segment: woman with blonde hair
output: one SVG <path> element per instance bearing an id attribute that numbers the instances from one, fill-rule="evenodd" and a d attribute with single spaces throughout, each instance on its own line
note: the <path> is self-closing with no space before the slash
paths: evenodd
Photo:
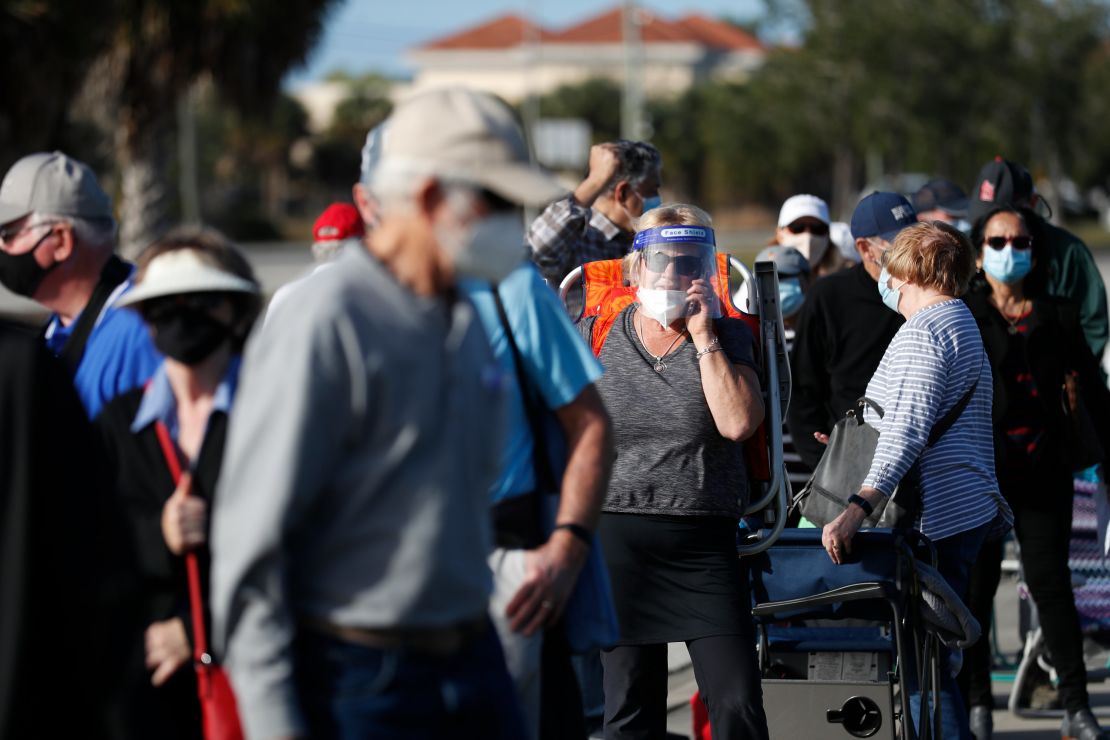
<path id="1" fill-rule="evenodd" d="M 748 481 L 741 443 L 762 423 L 764 412 L 753 356 L 753 336 L 744 321 L 724 317 L 712 281 L 718 270 L 714 236 L 709 215 L 692 205 L 671 205 L 654 209 L 641 217 L 633 246 L 637 301 L 618 313 L 598 353 L 607 371 L 597 384 L 612 418 L 617 454 L 599 528 L 612 582 L 622 638 L 603 653 L 606 738 L 663 737 L 666 730 L 667 642 L 685 641 L 690 651 L 699 688 L 709 711 L 715 738 L 767 738 L 746 577 L 736 555 L 736 529 L 747 498 Z M 583 335 L 591 338 L 596 320 L 592 316 L 579 323 Z"/>

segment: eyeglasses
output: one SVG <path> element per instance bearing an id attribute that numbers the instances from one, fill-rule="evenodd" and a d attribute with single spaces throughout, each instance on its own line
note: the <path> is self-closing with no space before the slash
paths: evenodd
<path id="1" fill-rule="evenodd" d="M 1009 244 L 1013 245 L 1014 249 L 1021 250 L 1031 249 L 1032 241 L 1032 236 L 1023 235 L 1010 237 L 998 236 L 989 237 L 984 239 L 984 243 L 991 248 L 996 250 L 1000 250 L 1004 248 Z"/>
<path id="2" fill-rule="evenodd" d="M 51 226 L 57 222 L 44 222 L 16 227 L 10 227 L 0 228 L 0 246 L 9 245 L 21 234 L 42 226 Z"/>
<path id="3" fill-rule="evenodd" d="M 655 273 L 664 273 L 673 261 L 676 274 L 687 277 L 697 277 L 703 272 L 703 261 L 700 256 L 692 255 L 670 255 L 664 252 L 655 252 L 645 255 L 647 269 Z"/>
<path id="4" fill-rule="evenodd" d="M 815 223 L 811 222 L 795 222 L 790 224 L 786 227 L 792 234 L 799 234 L 808 231 L 815 236 L 824 236 L 828 234 L 829 230 L 828 225 L 819 222 Z"/>

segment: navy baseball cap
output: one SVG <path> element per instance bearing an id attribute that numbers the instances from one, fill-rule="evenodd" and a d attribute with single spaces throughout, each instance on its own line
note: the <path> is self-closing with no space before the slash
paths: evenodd
<path id="1" fill-rule="evenodd" d="M 966 217 L 968 206 L 968 197 L 957 184 L 944 178 L 934 178 L 928 182 L 913 195 L 913 207 L 918 214 L 934 210 L 940 210 L 954 217 Z"/>
<path id="2" fill-rule="evenodd" d="M 853 212 L 850 228 L 854 238 L 878 237 L 890 242 L 904 228 L 916 223 L 916 213 L 910 202 L 901 194 L 890 192 L 876 191 L 863 198 Z"/>

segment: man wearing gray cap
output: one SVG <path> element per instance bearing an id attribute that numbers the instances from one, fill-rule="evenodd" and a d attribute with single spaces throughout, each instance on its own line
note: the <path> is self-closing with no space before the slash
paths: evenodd
<path id="1" fill-rule="evenodd" d="M 524 728 L 500 648 L 487 614 L 491 578 L 486 559 L 492 546 L 488 496 L 497 469 L 506 374 L 496 363 L 475 310 L 455 289 L 460 276 L 498 282 L 525 258 L 520 232 L 509 234 L 504 216 L 524 204 L 541 205 L 561 194 L 557 184 L 528 163 L 527 149 L 510 109 L 491 97 L 456 88 L 422 93 L 399 103 L 384 131 L 386 146 L 371 183 L 380 219 L 361 249 L 347 251 L 291 303 L 284 303 L 248 347 L 213 520 L 212 610 L 217 643 L 223 644 L 246 732 L 249 737 L 523 737 Z"/>
<path id="2" fill-rule="evenodd" d="M 33 299 L 53 312 L 45 331 L 46 346 L 63 361 L 73 375 L 75 386 L 90 417 L 95 417 L 104 402 L 145 382 L 161 361 L 138 314 L 117 309 L 115 303 L 129 288 L 133 267 L 114 255 L 116 227 L 109 198 L 88 166 L 60 152 L 28 154 L 13 165 L 0 185 L 0 282 L 12 292 Z"/>

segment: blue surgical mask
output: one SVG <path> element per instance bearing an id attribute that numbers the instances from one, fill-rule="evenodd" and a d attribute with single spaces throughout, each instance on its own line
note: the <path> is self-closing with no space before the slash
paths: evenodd
<path id="1" fill-rule="evenodd" d="M 805 299 L 804 293 L 802 292 L 801 281 L 799 277 L 780 277 L 779 282 L 779 297 L 782 314 L 784 318 L 788 318 L 796 314 L 801 308 Z"/>
<path id="2" fill-rule="evenodd" d="M 643 214 L 655 208 L 658 208 L 662 203 L 662 198 L 658 194 L 643 199 Z"/>
<path id="3" fill-rule="evenodd" d="M 878 289 L 883 303 L 894 312 L 898 313 L 898 305 L 901 295 L 901 287 L 896 289 L 889 286 L 893 279 L 883 266 L 878 279 Z"/>
<path id="4" fill-rule="evenodd" d="M 1018 282 L 1030 272 L 1032 267 L 1032 249 L 1015 250 L 1012 245 L 1008 244 L 1003 249 L 999 250 L 984 246 L 983 263 L 983 269 L 987 274 L 1003 283 L 1008 284 Z"/>

